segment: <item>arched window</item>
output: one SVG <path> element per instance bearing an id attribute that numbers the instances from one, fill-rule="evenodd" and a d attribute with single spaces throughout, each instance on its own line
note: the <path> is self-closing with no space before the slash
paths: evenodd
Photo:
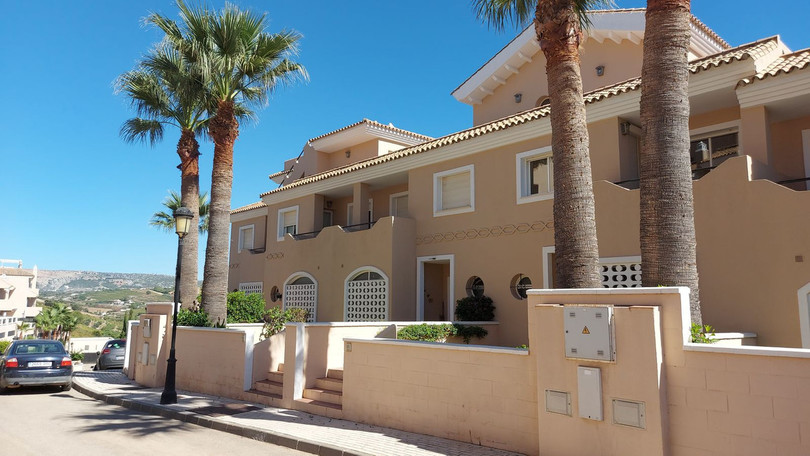
<path id="1" fill-rule="evenodd" d="M 550 105 L 550 98 L 547 96 L 541 96 L 541 97 L 537 99 L 535 106 L 536 107 L 544 107 Z"/>
<path id="2" fill-rule="evenodd" d="M 381 270 L 371 267 L 364 267 L 353 271 L 347 278 L 345 285 L 345 321 L 388 321 L 388 279 Z"/>
<path id="3" fill-rule="evenodd" d="M 291 276 L 285 281 L 282 305 L 283 311 L 292 308 L 300 308 L 308 311 L 307 322 L 315 322 L 317 318 L 317 283 L 312 276 L 304 272 L 299 272 Z"/>

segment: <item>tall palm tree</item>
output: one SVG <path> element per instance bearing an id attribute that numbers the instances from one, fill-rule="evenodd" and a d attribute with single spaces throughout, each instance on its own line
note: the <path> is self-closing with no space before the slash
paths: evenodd
<path id="1" fill-rule="evenodd" d="M 600 287 L 599 259 L 588 135 L 581 77 L 579 47 L 583 37 L 583 29 L 589 25 L 586 13 L 590 9 L 613 4 L 608 0 L 473 0 L 473 8 L 478 18 L 501 30 L 509 23 L 522 24 L 533 19 L 538 41 L 546 59 L 546 69 L 551 110 L 550 117 L 552 128 L 552 157 L 554 165 L 554 229 L 555 251 L 558 285 L 563 288 Z"/>
<path id="2" fill-rule="evenodd" d="M 208 108 L 213 113 L 207 130 L 215 145 L 212 178 L 209 228 L 202 295 L 203 305 L 213 321 L 225 323 L 226 319 L 226 306 L 231 195 L 233 174 L 233 147 L 239 133 L 239 110 L 241 106 L 266 103 L 269 95 L 276 86 L 307 77 L 304 67 L 290 59 L 297 54 L 300 35 L 292 30 L 271 34 L 266 32 L 265 15 L 258 15 L 229 4 L 216 14 L 203 7 L 193 9 L 178 0 L 181 19 L 180 24 L 154 13 L 148 20 L 165 32 L 167 39 L 191 61 L 198 65 L 204 76 L 210 97 Z"/>
<path id="3" fill-rule="evenodd" d="M 149 224 L 167 232 L 174 232 L 175 228 L 175 220 L 173 214 L 176 210 L 182 206 L 181 197 L 176 191 L 170 189 L 169 194 L 162 204 L 167 208 L 169 212 L 161 211 L 155 212 L 150 220 Z M 205 234 L 208 229 L 208 217 L 209 205 L 207 192 L 199 194 L 199 219 L 198 230 L 199 234 Z"/>
<path id="4" fill-rule="evenodd" d="M 647 5 L 642 69 L 641 104 L 642 141 L 640 160 L 640 196 L 642 279 L 644 286 L 675 285 L 688 286 L 690 290 L 690 311 L 693 323 L 702 324 L 699 296 L 690 151 L 688 80 L 688 55 L 690 40 L 690 0 L 648 0 Z"/>
<path id="5" fill-rule="evenodd" d="M 208 121 L 205 103 L 205 88 L 200 74 L 188 60 L 172 46 L 165 43 L 146 55 L 135 69 L 120 76 L 117 82 L 118 90 L 128 96 L 137 113 L 137 117 L 127 120 L 119 132 L 126 142 L 144 142 L 153 146 L 163 138 L 165 126 L 178 127 L 181 132 L 176 151 L 180 158 L 181 184 L 181 205 L 189 209 L 194 216 L 193 223 L 199 223 L 199 146 L 197 136 L 205 133 Z M 199 233 L 193 230 L 184 239 L 183 255 L 181 259 L 181 302 L 191 303 L 198 294 L 198 253 Z"/>

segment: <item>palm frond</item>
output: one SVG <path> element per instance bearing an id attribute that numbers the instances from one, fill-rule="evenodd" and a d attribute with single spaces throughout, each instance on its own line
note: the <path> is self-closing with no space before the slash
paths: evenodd
<path id="1" fill-rule="evenodd" d="M 511 26 L 518 28 L 523 28 L 534 20 L 538 2 L 543 0 L 472 0 L 473 11 L 477 18 L 500 32 Z M 579 20 L 581 28 L 586 29 L 592 25 L 587 12 L 592 10 L 610 8 L 615 7 L 615 2 L 611 0 L 571 0 L 570 5 Z"/>
<path id="2" fill-rule="evenodd" d="M 167 232 L 173 232 L 175 227 L 174 212 L 182 206 L 181 197 L 179 193 L 174 190 L 169 190 L 169 194 L 162 203 L 170 212 L 161 211 L 155 212 L 149 222 L 150 225 Z M 199 195 L 199 233 L 205 233 L 208 231 L 210 206 L 207 191 Z"/>
<path id="3" fill-rule="evenodd" d="M 158 121 L 149 119 L 135 118 L 126 120 L 121 128 L 119 133 L 126 143 L 131 143 L 142 142 L 153 146 L 162 140 L 164 133 L 163 125 Z"/>

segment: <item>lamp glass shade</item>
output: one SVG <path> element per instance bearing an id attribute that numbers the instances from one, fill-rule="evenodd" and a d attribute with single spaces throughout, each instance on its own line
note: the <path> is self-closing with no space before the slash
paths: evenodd
<path id="1" fill-rule="evenodd" d="M 175 225 L 175 229 L 178 236 L 182 238 L 189 232 L 191 223 L 193 218 L 192 212 L 188 209 L 184 207 L 181 207 L 174 211 Z"/>

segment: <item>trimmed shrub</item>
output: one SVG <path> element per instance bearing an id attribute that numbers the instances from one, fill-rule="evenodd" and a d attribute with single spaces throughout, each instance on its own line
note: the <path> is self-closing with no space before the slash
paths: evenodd
<path id="1" fill-rule="evenodd" d="M 456 329 L 456 335 L 461 336 L 465 344 L 469 344 L 472 338 L 482 339 L 488 335 L 488 331 L 484 328 L 480 326 L 475 325 L 467 326 L 468 325 L 453 324 Z"/>
<path id="2" fill-rule="evenodd" d="M 180 308 L 177 317 L 177 322 L 178 326 L 210 327 L 211 323 L 208 315 L 203 309 L 195 310 Z"/>
<path id="3" fill-rule="evenodd" d="M 397 339 L 421 341 L 430 341 L 437 342 L 446 340 L 449 337 L 457 334 L 457 328 L 451 324 L 432 325 L 423 323 L 424 324 L 406 326 L 397 332 Z"/>
<path id="4" fill-rule="evenodd" d="M 0 354 L 3 354 L 8 347 L 11 343 L 11 341 L 0 341 Z"/>
<path id="5" fill-rule="evenodd" d="M 260 293 L 246 294 L 241 291 L 228 293 L 227 298 L 227 323 L 261 323 L 266 312 L 264 299 Z"/>
<path id="6" fill-rule="evenodd" d="M 484 296 L 478 297 L 467 297 L 457 300 L 455 314 L 457 321 L 490 321 L 494 320 L 494 313 L 495 307 L 491 298 Z"/>

